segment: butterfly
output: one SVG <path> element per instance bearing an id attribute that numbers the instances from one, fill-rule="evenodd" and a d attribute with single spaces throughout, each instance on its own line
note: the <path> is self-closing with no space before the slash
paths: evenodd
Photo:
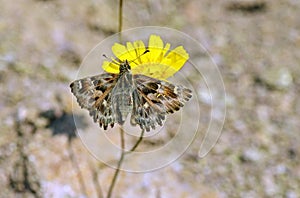
<path id="1" fill-rule="evenodd" d="M 119 64 L 119 74 L 109 73 L 103 73 L 98 75 L 76 80 L 70 84 L 71 91 L 77 99 L 77 101 L 81 108 L 87 109 L 95 122 L 106 131 L 109 126 L 114 127 L 115 123 L 122 125 L 130 114 L 130 124 L 134 126 L 139 125 L 142 130 L 150 131 L 150 129 L 155 129 L 158 125 L 162 126 L 167 114 L 173 113 L 181 108 L 192 96 L 192 92 L 191 90 L 180 85 L 174 85 L 171 83 L 140 74 L 132 74 L 129 62 L 126 60 Z"/>

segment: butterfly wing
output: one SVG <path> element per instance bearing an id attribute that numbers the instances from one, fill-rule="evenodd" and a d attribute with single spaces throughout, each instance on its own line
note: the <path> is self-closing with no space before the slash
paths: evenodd
<path id="1" fill-rule="evenodd" d="M 77 99 L 77 101 L 81 107 L 87 109 L 91 117 L 93 117 L 94 121 L 99 123 L 100 127 L 102 127 L 106 130 L 109 124 L 113 127 L 115 120 L 111 103 L 111 92 L 113 88 L 116 83 L 118 75 L 116 74 L 106 73 L 102 74 L 77 80 L 70 84 L 71 90 Z"/>
<path id="2" fill-rule="evenodd" d="M 181 85 L 177 86 L 167 82 L 156 79 L 146 76 L 137 74 L 133 76 L 136 88 L 133 93 L 133 108 L 131 118 L 131 124 L 135 125 L 138 124 L 140 125 L 141 129 L 145 129 L 146 131 L 150 131 L 150 128 L 154 129 L 157 125 L 162 125 L 162 121 L 165 119 L 165 115 L 179 110 L 192 96 L 191 90 L 186 88 Z"/>

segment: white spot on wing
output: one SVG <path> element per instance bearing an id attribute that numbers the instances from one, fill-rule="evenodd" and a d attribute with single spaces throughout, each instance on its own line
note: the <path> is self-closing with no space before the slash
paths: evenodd
<path id="1" fill-rule="evenodd" d="M 147 104 L 146 102 L 143 106 L 146 108 L 150 107 L 149 106 L 148 102 Z"/>

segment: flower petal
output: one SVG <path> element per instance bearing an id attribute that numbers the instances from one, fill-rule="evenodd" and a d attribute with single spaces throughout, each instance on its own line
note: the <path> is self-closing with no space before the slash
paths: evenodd
<path id="1" fill-rule="evenodd" d="M 131 65 L 131 68 L 138 66 L 143 63 L 142 59 L 140 59 L 144 56 L 140 56 L 145 52 L 146 49 L 144 43 L 140 40 L 136 41 L 133 44 L 129 42 L 127 44 L 127 49 L 130 54 L 132 57 L 133 58 L 129 60 L 129 62 L 132 61 L 130 65 Z"/>
<path id="2" fill-rule="evenodd" d="M 112 50 L 115 56 L 121 61 L 130 60 L 131 58 L 130 54 L 128 52 L 127 48 L 125 46 L 118 43 L 116 43 L 112 46 Z"/>
<path id="3" fill-rule="evenodd" d="M 165 65 L 169 65 L 170 67 L 170 69 L 168 69 L 168 72 L 164 71 L 167 73 L 167 77 L 166 78 L 173 76 L 176 72 L 180 70 L 185 63 L 189 58 L 189 56 L 188 54 L 182 46 L 178 46 L 173 50 L 162 60 L 161 64 Z"/>
<path id="4" fill-rule="evenodd" d="M 164 55 L 163 51 L 164 47 L 164 45 L 162 39 L 161 40 L 160 36 L 155 35 L 151 35 L 149 39 L 148 46 L 148 48 L 150 52 L 147 57 L 148 57 L 148 62 L 155 63 L 156 61 L 156 63 L 161 61 Z"/>
<path id="5" fill-rule="evenodd" d="M 141 41 L 136 41 L 135 43 L 134 41 L 134 46 L 137 52 L 137 55 L 138 61 L 141 65 L 142 64 L 147 60 L 146 57 L 148 55 L 142 55 L 146 50 L 146 48 L 143 42 Z"/>
<path id="6" fill-rule="evenodd" d="M 116 64 L 112 62 L 108 61 L 104 61 L 102 65 L 102 67 L 104 70 L 105 71 L 109 73 L 119 73 L 119 65 Z"/>
<path id="7" fill-rule="evenodd" d="M 148 63 L 146 64 L 140 65 L 137 67 L 133 69 L 132 68 L 132 73 L 135 74 L 141 74 L 155 78 L 161 80 L 166 80 L 170 75 L 171 74 L 167 74 L 171 72 L 173 74 L 177 72 L 172 70 L 174 70 L 174 69 L 168 65 L 165 65 L 153 63 L 153 64 Z"/>

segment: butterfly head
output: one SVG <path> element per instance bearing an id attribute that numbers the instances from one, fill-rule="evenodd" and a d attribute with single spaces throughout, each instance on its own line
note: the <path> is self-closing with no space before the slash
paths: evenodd
<path id="1" fill-rule="evenodd" d="M 120 67 L 119 68 L 120 74 L 125 73 L 123 72 L 128 72 L 132 69 L 131 68 L 128 61 L 126 59 L 124 62 L 120 63 Z"/>

